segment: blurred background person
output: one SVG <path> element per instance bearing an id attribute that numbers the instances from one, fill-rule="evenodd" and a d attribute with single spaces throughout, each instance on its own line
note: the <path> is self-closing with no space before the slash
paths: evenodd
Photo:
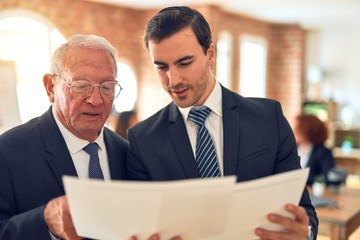
<path id="1" fill-rule="evenodd" d="M 132 126 L 136 124 L 138 121 L 137 113 L 136 110 L 131 110 L 129 111 L 124 111 L 119 114 L 118 117 L 115 129 L 115 132 L 119 134 L 121 136 L 126 139 L 128 139 L 127 133 L 127 129 Z"/>
<path id="2" fill-rule="evenodd" d="M 297 116 L 295 120 L 294 131 L 295 136 L 298 147 L 298 153 L 301 159 L 301 164 L 302 168 L 309 167 L 310 169 L 307 185 L 311 185 L 314 181 L 317 176 L 323 175 L 325 179 L 326 184 L 329 185 L 328 173 L 330 169 L 334 168 L 335 164 L 334 158 L 331 150 L 325 146 L 325 142 L 328 137 L 328 130 L 326 124 L 314 115 L 302 114 Z"/>

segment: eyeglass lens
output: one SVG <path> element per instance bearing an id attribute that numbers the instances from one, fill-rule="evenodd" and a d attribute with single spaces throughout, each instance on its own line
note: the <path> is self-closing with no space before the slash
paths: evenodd
<path id="1" fill-rule="evenodd" d="M 72 83 L 71 88 L 72 94 L 79 98 L 85 98 L 89 96 L 92 93 L 94 86 L 99 86 L 102 96 L 107 98 L 109 99 L 113 99 L 117 97 L 120 93 L 121 89 L 120 85 L 117 82 L 113 81 L 105 82 L 101 84 L 91 84 L 90 82 L 84 81 L 76 81 Z"/>

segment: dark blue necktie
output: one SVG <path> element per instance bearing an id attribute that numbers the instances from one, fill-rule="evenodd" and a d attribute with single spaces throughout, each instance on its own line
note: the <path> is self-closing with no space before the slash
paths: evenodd
<path id="1" fill-rule="evenodd" d="M 220 176 L 220 172 L 217 160 L 217 158 L 213 142 L 209 133 L 207 129 L 204 124 L 206 119 L 211 111 L 208 107 L 201 106 L 203 107 L 193 107 L 189 114 L 189 119 L 195 123 L 198 127 L 198 130 L 196 144 L 196 160 L 201 178 L 209 178 L 216 177 Z"/>
<path id="2" fill-rule="evenodd" d="M 100 164 L 100 162 L 98 154 L 98 147 L 97 143 L 89 143 L 88 145 L 83 148 L 90 156 L 89 167 L 88 171 L 89 175 L 89 178 L 102 179 L 104 179 Z"/>

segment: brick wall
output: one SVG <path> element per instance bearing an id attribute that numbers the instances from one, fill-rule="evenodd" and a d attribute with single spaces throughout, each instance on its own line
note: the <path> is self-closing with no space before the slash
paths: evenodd
<path id="1" fill-rule="evenodd" d="M 20 9 L 33 12 L 47 19 L 59 29 L 66 38 L 76 33 L 89 33 L 101 35 L 109 40 L 119 50 L 119 59 L 127 63 L 133 70 L 138 80 L 139 93 L 138 106 L 142 116 L 147 116 L 168 103 L 170 99 L 162 88 L 155 76 L 149 56 L 142 44 L 141 39 L 146 22 L 160 9 L 148 10 L 138 10 L 129 8 L 77 0 L 0 0 L 0 11 L 15 9 Z M 210 5 L 211 6 L 193 6 L 203 13 L 210 23 L 213 29 L 213 39 L 215 43 L 221 31 L 229 31 L 233 37 L 232 73 L 231 90 L 237 90 L 239 85 L 239 39 L 243 34 L 252 35 L 263 38 L 267 41 L 268 47 L 266 95 L 270 98 L 277 99 L 282 103 L 284 112 L 290 121 L 300 111 L 303 94 L 303 83 L 305 40 L 305 31 L 296 25 L 285 25 L 270 23 L 253 19 L 249 17 L 227 12 L 218 7 Z M 118 76 L 121 80 L 121 72 Z"/>
<path id="2" fill-rule="evenodd" d="M 271 98 L 278 99 L 282 102 L 284 112 L 291 121 L 300 112 L 303 99 L 304 60 L 305 38 L 305 34 L 303 30 L 297 26 L 290 26 L 274 25 L 272 27 L 269 50 L 267 80 L 267 96 Z"/>

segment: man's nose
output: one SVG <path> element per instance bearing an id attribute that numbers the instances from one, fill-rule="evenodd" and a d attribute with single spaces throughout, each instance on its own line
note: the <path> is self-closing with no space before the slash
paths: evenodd
<path id="1" fill-rule="evenodd" d="M 171 86 L 175 86 L 177 85 L 181 82 L 181 78 L 178 70 L 174 68 L 172 69 L 170 68 L 167 74 L 168 75 L 169 83 Z"/>
<path id="2" fill-rule="evenodd" d="M 93 105 L 97 105 L 102 103 L 103 101 L 103 95 L 102 97 L 100 86 L 93 86 L 93 88 L 90 94 L 87 98 L 87 101 L 93 104 Z"/>

